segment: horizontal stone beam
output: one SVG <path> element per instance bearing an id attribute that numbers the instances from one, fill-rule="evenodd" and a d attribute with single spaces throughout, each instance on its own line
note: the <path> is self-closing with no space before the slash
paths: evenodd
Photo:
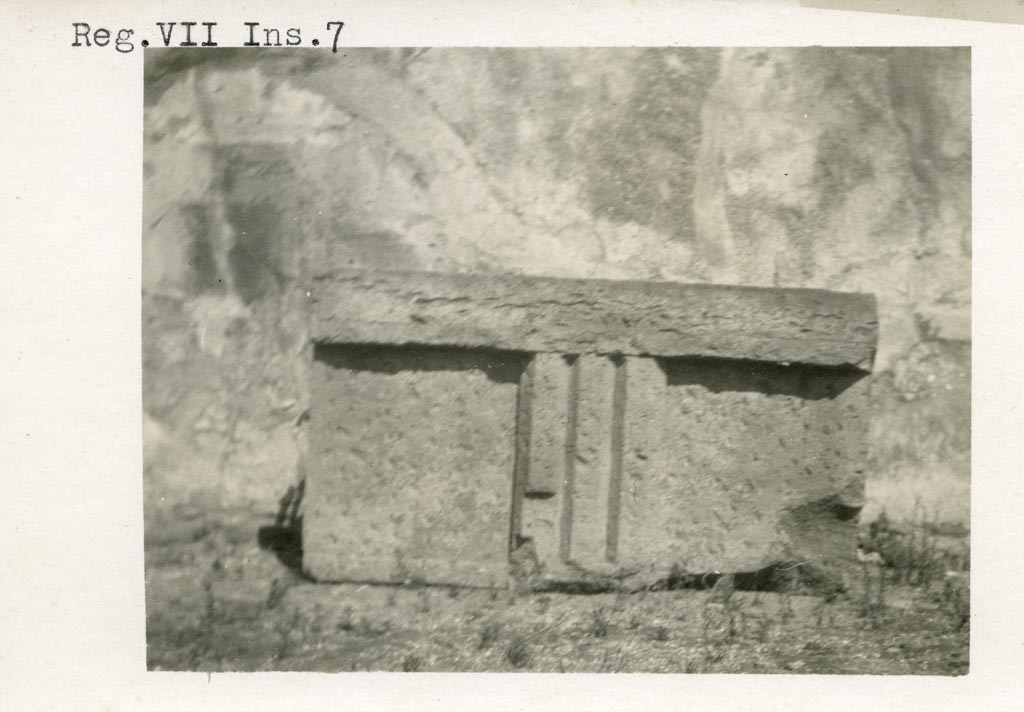
<path id="1" fill-rule="evenodd" d="M 630 356 L 730 358 L 856 368 L 871 371 L 878 330 L 875 299 L 872 295 L 808 289 L 787 289 L 677 283 L 566 279 L 500 275 L 445 274 L 420 272 L 371 272 L 348 270 L 315 277 L 311 291 L 313 340 L 318 343 L 381 344 L 399 346 L 412 344 L 509 350 L 534 353 L 617 354 Z"/>

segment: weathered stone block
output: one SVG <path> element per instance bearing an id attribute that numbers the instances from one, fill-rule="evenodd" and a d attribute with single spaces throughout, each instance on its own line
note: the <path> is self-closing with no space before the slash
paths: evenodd
<path id="1" fill-rule="evenodd" d="M 416 578 L 432 581 L 484 585 L 507 577 L 517 381 L 526 361 L 517 355 L 445 349 L 318 346 L 312 372 L 314 409 L 310 421 L 310 453 L 303 528 L 305 568 L 321 580 L 401 581 Z"/>
<path id="2" fill-rule="evenodd" d="M 869 296 L 806 291 L 435 274 L 346 273 L 316 283 L 312 330 L 316 338 L 304 546 L 306 570 L 321 580 L 392 580 L 418 577 L 430 582 L 488 585 L 508 578 L 511 561 L 531 583 L 592 581 L 614 577 L 645 584 L 666 577 L 674 566 L 693 572 L 756 570 L 776 563 L 832 560 L 853 554 L 853 518 L 862 503 L 866 438 L 865 385 L 875 337 L 874 304 Z"/>
<path id="3" fill-rule="evenodd" d="M 440 278 L 433 273 L 336 270 L 315 276 L 312 296 L 314 342 L 425 344 L 535 352 L 592 353 L 673 357 L 699 356 L 870 368 L 878 339 L 874 297 L 863 294 L 847 294 L 811 289 L 747 288 L 719 285 L 453 274 Z"/>
<path id="4" fill-rule="evenodd" d="M 633 468 L 647 482 L 633 481 L 628 506 L 636 511 L 628 538 L 630 564 L 676 564 L 689 571 L 752 571 L 776 561 L 806 561 L 837 553 L 823 549 L 837 540 L 840 551 L 850 555 L 857 509 L 861 506 L 867 421 L 863 416 L 864 394 L 858 372 L 760 363 L 686 359 L 662 361 L 667 386 L 663 392 L 660 462 L 655 466 Z M 820 523 L 794 520 L 790 510 L 820 503 L 826 530 L 820 539 L 808 538 L 808 528 Z"/>

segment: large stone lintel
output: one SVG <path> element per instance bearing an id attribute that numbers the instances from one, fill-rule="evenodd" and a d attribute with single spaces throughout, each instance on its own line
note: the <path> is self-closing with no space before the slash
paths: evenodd
<path id="1" fill-rule="evenodd" d="M 783 289 L 676 283 L 563 279 L 515 276 L 340 270 L 317 276 L 311 292 L 313 341 L 320 343 L 410 344 L 494 349 L 536 353 L 589 353 L 668 357 L 710 357 L 871 369 L 877 340 L 876 304 L 873 295 L 805 289 Z"/>

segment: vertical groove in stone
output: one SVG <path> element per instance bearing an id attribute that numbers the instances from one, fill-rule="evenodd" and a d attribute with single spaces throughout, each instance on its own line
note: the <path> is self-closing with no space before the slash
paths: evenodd
<path id="1" fill-rule="evenodd" d="M 521 471 L 519 529 L 520 544 L 525 540 L 531 541 L 537 559 L 549 576 L 560 576 L 560 537 L 565 469 L 568 394 L 571 366 L 561 354 L 538 353 L 533 356 L 530 377 L 529 426 L 529 442 L 523 451 L 528 460 Z"/>
<path id="2" fill-rule="evenodd" d="M 613 436 L 612 418 L 615 369 L 614 363 L 605 355 L 587 354 L 578 357 L 579 379 L 575 412 L 575 443 L 572 490 L 572 526 L 571 559 L 573 564 L 595 570 L 607 563 L 608 506 L 612 464 L 610 446 Z"/>
<path id="3" fill-rule="evenodd" d="M 532 427 L 533 390 L 535 359 L 531 359 L 521 374 L 517 394 L 515 432 L 515 443 L 509 545 L 510 552 L 518 547 L 522 523 L 523 498 L 529 477 L 531 432 Z"/>
<path id="4" fill-rule="evenodd" d="M 625 416 L 627 393 L 627 373 L 624 359 L 620 357 L 613 357 L 614 371 L 611 423 L 609 483 L 607 513 L 608 513 L 606 535 L 606 559 L 613 564 L 617 560 L 621 487 L 622 478 Z"/>
<path id="5" fill-rule="evenodd" d="M 561 482 L 564 478 L 564 467 L 566 415 L 569 366 L 560 355 L 541 353 L 535 356 L 532 363 L 530 413 L 530 441 L 528 447 L 529 460 L 526 465 L 525 496 L 529 498 L 553 498 L 559 491 Z"/>
<path id="6" fill-rule="evenodd" d="M 562 561 L 568 561 L 571 557 L 573 506 L 573 498 L 575 482 L 575 464 L 577 452 L 577 426 L 580 380 L 580 361 L 578 355 L 571 358 L 569 385 L 567 398 L 565 454 L 559 553 Z"/>

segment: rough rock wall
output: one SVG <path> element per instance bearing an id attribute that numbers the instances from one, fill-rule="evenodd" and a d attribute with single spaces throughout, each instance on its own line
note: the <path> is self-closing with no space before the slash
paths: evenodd
<path id="1" fill-rule="evenodd" d="M 917 493 L 941 493 L 944 516 L 965 519 L 970 439 L 970 59 L 967 49 L 365 49 L 336 54 L 318 51 L 148 51 L 146 59 L 143 287 L 144 426 L 147 518 L 177 507 L 275 509 L 280 496 L 300 473 L 308 336 L 304 277 L 313 261 L 361 267 L 709 282 L 876 292 L 880 302 L 881 340 L 871 394 L 875 405 L 869 481 L 870 510 L 904 508 Z"/>

